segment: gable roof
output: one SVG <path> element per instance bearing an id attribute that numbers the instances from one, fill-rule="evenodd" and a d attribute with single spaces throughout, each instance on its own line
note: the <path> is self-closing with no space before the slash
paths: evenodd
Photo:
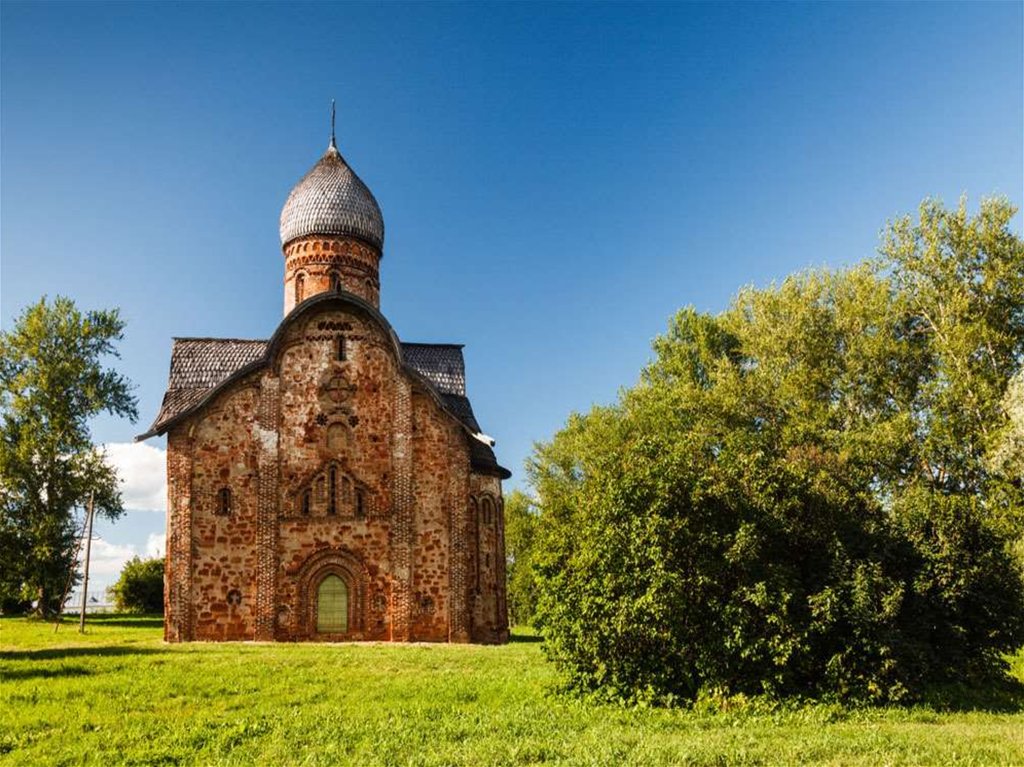
<path id="1" fill-rule="evenodd" d="M 199 408 L 208 397 L 231 377 L 249 367 L 256 369 L 263 362 L 270 344 L 267 340 L 202 338 L 173 338 L 168 384 L 159 413 L 148 431 L 135 439 L 142 440 L 166 432 L 173 422 Z M 482 433 L 466 394 L 464 358 L 461 344 L 400 343 L 402 361 L 432 388 L 447 411 L 455 417 L 474 435 Z M 498 472 L 507 478 L 511 473 L 499 465 L 491 447 L 471 436 L 470 443 L 472 466 Z"/>

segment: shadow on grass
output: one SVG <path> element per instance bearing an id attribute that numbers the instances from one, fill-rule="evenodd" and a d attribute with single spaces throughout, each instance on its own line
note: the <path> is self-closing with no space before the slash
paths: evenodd
<path id="1" fill-rule="evenodd" d="M 0 652 L 0 660 L 7 661 L 30 661 L 53 660 L 82 657 L 116 657 L 123 656 L 164 654 L 166 650 L 141 647 L 121 646 L 81 646 L 77 647 L 62 647 L 27 650 L 6 651 Z"/>
<path id="2" fill-rule="evenodd" d="M 11 670 L 5 669 L 2 673 L 2 678 L 6 681 L 19 681 L 33 679 L 48 679 L 70 677 L 79 677 L 91 675 L 96 672 L 81 666 L 67 666 L 59 668 L 18 668 Z"/>
<path id="3" fill-rule="evenodd" d="M 113 629 L 164 629 L 164 615 L 143 615 L 121 612 L 92 612 L 85 616 L 85 624 L 86 628 L 93 626 L 109 627 Z M 78 617 L 66 614 L 60 622 L 60 628 L 66 628 L 71 626 L 78 627 Z M 52 624 L 51 620 L 46 622 Z"/>
<path id="4" fill-rule="evenodd" d="M 127 628 L 146 628 L 159 629 L 163 627 L 163 616 L 159 614 L 153 615 L 117 613 L 97 613 L 86 616 L 86 625 L 105 626 Z M 77 624 L 77 617 L 73 622 Z"/>

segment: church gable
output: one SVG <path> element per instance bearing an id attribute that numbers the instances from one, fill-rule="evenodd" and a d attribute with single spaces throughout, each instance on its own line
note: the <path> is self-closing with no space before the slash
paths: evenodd
<path id="1" fill-rule="evenodd" d="M 294 326 L 282 344 L 276 364 L 279 370 L 281 411 L 280 432 L 281 506 L 289 515 L 308 501 L 311 512 L 318 509 L 330 510 L 332 494 L 335 515 L 342 506 L 342 495 L 357 503 L 361 497 L 364 516 L 390 505 L 391 446 L 397 378 L 400 374 L 395 358 L 379 330 L 356 313 L 332 306 L 309 316 L 303 323 Z M 337 481 L 329 482 L 332 471 Z M 342 486 L 346 477 L 350 487 Z"/>

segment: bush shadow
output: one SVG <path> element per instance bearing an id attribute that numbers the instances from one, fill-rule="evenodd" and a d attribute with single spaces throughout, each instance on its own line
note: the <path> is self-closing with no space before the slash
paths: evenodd
<path id="1" fill-rule="evenodd" d="M 964 713 L 974 711 L 993 713 L 1017 713 L 1024 712 L 1024 682 L 1014 678 L 1003 678 L 976 685 L 954 685 L 933 688 L 924 695 L 921 702 L 936 711 L 952 713 Z"/>

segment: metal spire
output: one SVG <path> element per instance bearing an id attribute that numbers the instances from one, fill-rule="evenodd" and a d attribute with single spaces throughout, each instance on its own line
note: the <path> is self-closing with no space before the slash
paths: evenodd
<path id="1" fill-rule="evenodd" d="M 331 108 L 331 120 L 330 147 L 331 148 L 337 149 L 335 135 L 335 101 L 336 100 L 332 99 Z"/>

